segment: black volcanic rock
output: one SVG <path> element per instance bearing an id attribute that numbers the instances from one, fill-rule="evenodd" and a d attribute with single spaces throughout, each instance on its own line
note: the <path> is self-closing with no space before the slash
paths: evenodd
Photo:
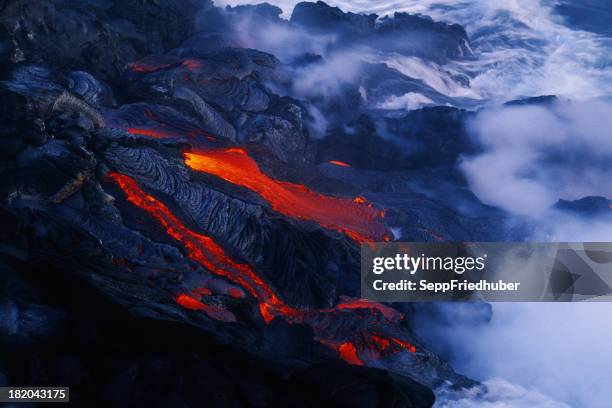
<path id="1" fill-rule="evenodd" d="M 351 37 L 370 34 L 374 31 L 377 15 L 373 14 L 367 15 L 357 14 L 350 12 L 344 12 L 337 7 L 332 7 L 321 1 L 315 3 L 309 2 L 301 2 L 296 5 L 294 9 L 290 20 L 292 24 L 299 25 L 309 29 L 325 33 L 337 32 L 344 36 Z"/>
<path id="2" fill-rule="evenodd" d="M 332 7 L 321 1 L 316 3 L 302 2 L 297 4 L 292 12 L 291 24 L 295 25 L 320 34 L 338 35 L 337 45 L 369 46 L 375 49 L 409 55 L 424 56 L 439 61 L 471 55 L 467 33 L 460 25 L 437 22 L 428 17 L 403 13 L 396 13 L 391 17 L 387 16 L 381 19 L 375 14 L 366 15 L 344 12 L 336 7 Z"/>
<path id="3" fill-rule="evenodd" d="M 567 200 L 559 200 L 554 206 L 554 208 L 563 211 L 573 213 L 580 216 L 590 217 L 605 216 L 612 216 L 612 201 L 605 197 L 592 196 L 586 197 L 576 200 L 571 201 Z"/>
<path id="4" fill-rule="evenodd" d="M 559 99 L 554 95 L 541 95 L 543 96 L 538 96 L 509 101 L 503 104 L 506 106 L 516 106 L 537 105 L 549 105 L 557 101 Z"/>
<path id="5" fill-rule="evenodd" d="M 72 71 L 67 75 L 68 85 L 70 91 L 82 97 L 87 102 L 92 105 L 96 106 L 115 107 L 117 103 L 112 90 L 108 84 L 98 80 L 88 72 L 82 71 Z"/>
<path id="6" fill-rule="evenodd" d="M 449 107 L 431 107 L 410 111 L 397 117 L 386 117 L 380 118 L 373 115 L 364 115 L 354 122 L 349 122 L 345 127 L 332 130 L 327 137 L 318 142 L 317 161 L 341 160 L 350 163 L 357 168 L 387 170 L 434 168 L 441 166 L 452 170 L 460 155 L 472 153 L 476 150 L 464 127 L 464 123 L 472 114 L 460 109 Z"/>
<path id="7" fill-rule="evenodd" d="M 346 407 L 372 407 L 376 406 L 393 407 L 402 407 L 411 408 L 432 406 L 435 400 L 432 391 L 408 378 L 394 377 L 383 371 L 366 369 L 361 367 L 357 367 L 349 371 L 345 365 L 334 363 L 326 363 L 313 366 L 292 376 L 292 380 L 301 384 L 306 384 L 307 388 L 313 389 L 316 400 L 323 401 L 331 406 Z"/>
<path id="8" fill-rule="evenodd" d="M 14 48 L 10 51 L 12 62 L 45 63 L 61 69 L 67 68 L 86 70 L 104 79 L 116 79 L 127 64 L 141 56 L 151 53 L 161 53 L 177 46 L 193 32 L 195 14 L 203 3 L 195 0 L 164 0 L 143 2 L 139 0 L 95 1 L 54 0 L 41 2 L 18 0 L 4 5 L 0 19 L 0 30 L 9 33 L 9 39 Z"/>
<path id="9" fill-rule="evenodd" d="M 248 5 L 227 6 L 226 11 L 231 14 L 234 14 L 239 17 L 244 17 L 260 19 L 264 21 L 273 22 L 281 22 L 280 15 L 282 14 L 283 10 L 268 3 L 260 3 L 262 4 Z"/>
<path id="10" fill-rule="evenodd" d="M 385 16 L 377 27 L 379 39 L 377 43 L 381 48 L 389 51 L 396 50 L 400 52 L 409 54 L 413 49 L 416 53 L 430 56 L 435 59 L 441 60 L 464 57 L 471 55 L 468 36 L 464 28 L 457 24 L 448 24 L 441 22 L 436 22 L 429 17 L 404 13 L 394 13 L 393 17 Z"/>
<path id="11" fill-rule="evenodd" d="M 437 106 L 410 111 L 404 117 L 390 118 L 385 121 L 385 129 L 389 134 L 399 136 L 401 144 L 406 142 L 409 146 L 407 151 L 411 161 L 416 168 L 443 166 L 454 166 L 460 155 L 469 154 L 475 152 L 475 147 L 465 128 L 465 122 L 472 115 L 467 111 L 451 107 Z"/>
<path id="12" fill-rule="evenodd" d="M 328 406 L 344 406 L 358 395 L 365 397 L 359 404 L 370 407 L 371 397 L 387 406 L 430 407 L 434 401 L 431 391 L 413 380 L 376 369 L 352 366 L 324 358 L 309 366 L 290 359 L 279 361 L 282 350 L 292 346 L 305 359 L 317 351 L 316 343 L 306 338 L 307 330 L 272 324 L 266 341 L 279 343 L 273 350 L 278 360 L 273 363 L 260 352 L 246 352 L 230 344 L 219 343 L 214 336 L 224 335 L 211 326 L 212 334 L 185 323 L 186 315 L 177 310 L 172 319 L 160 319 L 155 314 L 177 307 L 163 304 L 145 314 L 147 303 L 157 295 L 153 287 L 141 286 L 119 265 L 101 261 L 95 247 L 87 247 L 85 237 L 75 230 L 64 229 L 65 236 L 44 236 L 41 230 L 30 243 L 11 239 L 9 234 L 20 228 L 18 219 L 1 210 L 0 217 L 5 227 L 0 235 L 0 345 L 5 352 L 2 356 L 2 385 L 19 383 L 25 386 L 60 383 L 71 388 L 71 402 L 78 405 L 161 406 L 181 404 L 199 406 L 205 392 L 207 406 L 226 406 L 230 402 L 235 406 L 311 406 L 324 403 Z M 82 238 L 72 249 L 78 256 L 63 253 L 61 240 Z M 126 285 L 132 289 L 120 301 L 113 295 L 114 285 Z M 45 222 L 32 213 L 34 223 Z M 255 343 L 262 338 L 252 337 L 245 340 Z"/>
<path id="13" fill-rule="evenodd" d="M 273 79 L 278 60 L 269 54 L 249 49 L 227 48 L 211 51 L 181 48 L 174 52 L 182 57 L 156 56 L 135 62 L 126 79 L 131 85 L 123 92 L 134 100 L 147 99 L 186 113 L 189 117 L 176 112 L 171 115 L 176 118 L 169 118 L 166 112 L 158 117 L 166 116 L 166 122 L 179 122 L 195 124 L 215 136 L 241 143 L 254 143 L 266 148 L 279 159 L 288 162 L 297 156 L 302 164 L 312 163 L 313 150 L 306 124 L 307 113 L 301 103 L 288 97 L 280 98 L 267 88 L 267 83 Z M 131 115 L 125 106 L 120 109 L 121 114 Z M 188 52 L 192 53 L 189 58 L 183 56 Z M 135 113 L 143 117 L 142 112 Z M 166 127 L 167 123 L 158 124 Z M 185 118 L 177 120 L 180 115 Z"/>
<path id="14" fill-rule="evenodd" d="M 203 177 L 192 176 L 182 168 L 177 168 L 176 163 L 168 163 L 158 151 L 145 147 L 139 148 L 118 146 L 107 149 L 103 154 L 106 162 L 114 169 L 142 180 L 151 187 L 169 196 L 175 197 L 178 206 L 187 217 L 194 220 L 199 229 L 226 242 L 237 253 L 250 264 L 259 267 L 284 292 L 286 299 L 297 305 L 328 307 L 336 289 L 344 283 L 354 282 L 354 277 L 336 278 L 334 264 L 341 264 L 346 271 L 355 270 L 356 264 L 352 260 L 342 262 L 348 255 L 342 245 L 320 234 L 302 232 L 298 226 L 275 217 L 255 198 L 246 200 L 235 191 L 212 189 Z M 284 257 L 284 253 L 291 253 L 292 257 Z"/>
<path id="15" fill-rule="evenodd" d="M 38 146 L 43 144 L 48 140 L 49 135 L 44 122 L 41 118 L 41 107 L 27 96 L 11 90 L 11 87 L 3 83 L 0 87 L 0 97 L 3 101 L 0 111 L 0 122 L 2 125 L 0 128 L 0 156 L 7 157 L 14 157 L 24 148 L 28 145 Z"/>
<path id="16" fill-rule="evenodd" d="M 303 165 L 312 164 L 314 155 L 314 146 L 310 143 L 308 131 L 304 121 L 306 113 L 302 107 L 289 98 L 280 98 L 264 113 L 250 118 L 240 127 L 240 138 L 245 141 L 265 146 L 278 158 L 283 161 Z"/>

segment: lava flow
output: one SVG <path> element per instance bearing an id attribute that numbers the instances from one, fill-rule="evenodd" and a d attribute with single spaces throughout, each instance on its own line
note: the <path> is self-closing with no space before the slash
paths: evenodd
<path id="1" fill-rule="evenodd" d="M 343 167 L 350 167 L 348 168 L 352 167 L 347 163 L 341 161 L 335 160 L 331 160 L 333 161 L 329 161 L 329 163 L 335 165 Z"/>
<path id="2" fill-rule="evenodd" d="M 210 141 L 216 140 L 214 137 L 209 135 L 205 132 L 194 127 L 193 129 L 187 130 L 180 129 L 176 130 L 160 127 L 161 128 L 153 127 L 137 126 L 125 127 L 117 126 L 123 129 L 128 133 L 135 135 L 144 136 L 156 139 L 176 138 L 180 138 L 185 135 L 190 138 L 205 137 Z"/>
<path id="3" fill-rule="evenodd" d="M 156 219 L 164 228 L 169 236 L 182 243 L 188 251 L 189 257 L 195 260 L 212 272 L 227 279 L 232 282 L 239 285 L 249 292 L 260 304 L 264 318 L 271 316 L 272 310 L 288 316 L 295 314 L 296 310 L 284 304 L 276 295 L 270 286 L 265 282 L 247 265 L 237 263 L 227 256 L 221 247 L 211 238 L 205 235 L 194 232 L 183 225 L 177 217 L 173 215 L 167 206 L 147 193 L 131 178 L 125 175 L 117 173 L 110 173 L 109 176 L 119 185 L 126 195 L 129 202 L 144 210 Z"/>
<path id="4" fill-rule="evenodd" d="M 366 311 L 375 316 L 381 315 L 387 322 L 397 322 L 404 317 L 393 309 L 383 305 L 359 300 L 346 300 L 333 309 L 307 310 L 296 309 L 284 303 L 267 283 L 248 265 L 238 263 L 225 254 L 222 248 L 210 237 L 190 230 L 175 216 L 165 204 L 145 192 L 134 179 L 119 173 L 110 173 L 109 177 L 117 183 L 126 196 L 129 202 L 151 215 L 166 231 L 168 235 L 182 244 L 188 252 L 188 256 L 199 263 L 214 274 L 222 277 L 240 286 L 257 300 L 262 317 L 268 324 L 276 315 L 281 315 L 290 323 L 308 323 L 316 332 L 324 330 L 316 323 L 322 319 L 338 317 L 343 313 L 352 313 L 356 310 Z M 208 290 L 195 290 L 192 295 L 184 293 L 178 295 L 175 300 L 180 305 L 187 310 L 203 311 L 212 317 L 222 321 L 235 321 L 235 315 L 224 309 L 204 304 L 194 296 L 209 294 Z M 394 338 L 385 339 L 379 335 L 369 334 L 369 340 L 362 341 L 359 350 L 366 351 L 375 358 L 380 357 L 382 351 L 391 354 L 405 350 L 414 352 L 416 348 L 408 343 Z M 319 334 L 317 340 L 337 350 L 341 358 L 352 364 L 364 364 L 358 353 L 358 348 L 353 341 L 344 341 L 340 343 L 325 339 Z M 241 297 L 242 293 L 233 293 L 231 297 Z M 365 338 L 362 333 L 359 338 Z M 393 341 L 394 347 L 389 347 Z"/>
<path id="5" fill-rule="evenodd" d="M 380 303 L 370 302 L 365 300 L 359 299 L 355 299 L 351 300 L 348 300 L 338 304 L 336 307 L 341 310 L 365 310 L 376 311 L 380 313 L 387 321 L 393 322 L 397 322 L 403 320 L 404 316 L 400 312 L 390 307 L 384 305 Z"/>
<path id="6" fill-rule="evenodd" d="M 124 124 L 121 120 L 118 120 L 111 115 L 104 118 L 108 126 L 122 129 L 131 134 L 136 135 L 143 136 L 155 139 L 180 138 L 186 137 L 190 139 L 195 139 L 196 143 L 201 137 L 205 138 L 209 141 L 215 141 L 216 137 L 212 136 L 207 132 L 193 124 L 179 118 L 157 113 L 153 109 L 145 108 L 141 110 L 143 118 L 137 124 L 133 123 L 129 125 Z"/>
<path id="7" fill-rule="evenodd" d="M 129 134 L 144 136 L 153 138 L 157 139 L 172 138 L 180 137 L 181 135 L 177 133 L 170 131 L 152 128 L 140 127 L 125 127 L 126 132 L 131 133 Z"/>
<path id="8" fill-rule="evenodd" d="M 175 57 L 155 55 L 145 57 L 138 61 L 133 62 L 127 65 L 133 72 L 140 73 L 150 73 L 166 69 L 174 68 L 179 66 L 183 66 L 189 70 L 195 70 L 201 68 L 203 64 L 202 60 L 192 59 L 182 59 Z"/>
<path id="9" fill-rule="evenodd" d="M 190 310 L 203 311 L 211 317 L 221 321 L 230 322 L 235 322 L 236 320 L 235 316 L 230 312 L 222 308 L 209 305 L 205 304 L 191 296 L 183 293 L 181 293 L 175 299 L 178 304 L 184 308 Z"/>
<path id="10" fill-rule="evenodd" d="M 185 153 L 185 164 L 193 170 L 209 173 L 229 182 L 249 189 L 257 193 L 269 203 L 274 210 L 287 216 L 295 218 L 314 221 L 326 228 L 338 231 L 347 235 L 358 242 L 376 241 L 383 240 L 386 234 L 386 229 L 383 224 L 384 212 L 375 208 L 372 204 L 367 203 L 364 198 L 358 197 L 354 199 L 333 197 L 313 191 L 302 185 L 276 180 L 263 173 L 256 162 L 249 156 L 245 150 L 238 148 L 225 149 L 194 153 L 190 152 Z"/>
<path id="11" fill-rule="evenodd" d="M 357 365 L 364 365 L 363 361 L 359 358 L 356 347 L 353 343 L 349 342 L 344 342 L 338 346 L 338 351 L 342 359 L 350 364 Z"/>

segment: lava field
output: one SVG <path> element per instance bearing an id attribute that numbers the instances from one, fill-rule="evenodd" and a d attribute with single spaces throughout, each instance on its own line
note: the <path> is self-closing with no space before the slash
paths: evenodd
<path id="1" fill-rule="evenodd" d="M 402 13 L 377 21 L 375 17 L 344 12 L 321 3 L 299 3 L 290 20 L 280 20 L 280 10 L 268 5 L 221 8 L 206 0 L 53 0 L 45 1 L 9 0 L 0 2 L 0 165 L 1 229 L 0 258 L 0 385 L 70 385 L 72 402 L 81 406 L 301 406 L 428 407 L 434 403 L 433 389 L 443 384 L 462 389 L 477 383 L 457 373 L 420 338 L 410 321 L 418 308 L 410 304 L 379 304 L 360 300 L 359 245 L 385 241 L 488 241 L 522 239 L 525 226 L 509 225 L 506 213 L 480 203 L 454 168 L 459 157 L 477 150 L 464 129 L 474 111 L 440 105 L 391 115 L 378 104 L 392 92 L 426 91 L 426 85 L 378 63 L 363 63 L 359 84 L 341 83 L 331 97 L 313 91 L 296 94 L 295 82 L 305 70 L 323 57 L 310 54 L 288 60 L 257 49 L 256 35 L 249 41 L 235 27 L 248 15 L 249 25 L 271 21 L 313 36 L 334 36 L 336 48 L 365 46 L 437 62 L 470 57 L 469 38 L 462 27 Z M 416 155 L 385 137 L 382 128 L 402 135 L 402 143 L 418 147 Z M 324 135 L 318 134 L 314 123 L 321 112 L 327 123 Z M 443 104 L 446 96 L 429 92 Z"/>

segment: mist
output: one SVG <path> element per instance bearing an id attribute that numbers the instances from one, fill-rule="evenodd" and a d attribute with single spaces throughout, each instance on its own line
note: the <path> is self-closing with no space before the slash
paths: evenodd
<path id="1" fill-rule="evenodd" d="M 468 126 L 471 134 L 484 150 L 480 155 L 465 158 L 460 165 L 473 191 L 483 202 L 506 210 L 511 213 L 536 217 L 544 215 L 559 199 L 574 200 L 587 196 L 612 196 L 612 185 L 609 181 L 612 173 L 612 104 L 596 100 L 577 102 L 561 102 L 537 106 L 508 106 L 482 111 Z"/>
<path id="2" fill-rule="evenodd" d="M 254 12 L 243 12 L 233 14 L 232 25 L 240 44 L 245 47 L 253 48 L 273 54 L 285 63 L 289 63 L 294 59 L 306 54 L 321 55 L 326 55 L 337 39 L 335 35 L 315 34 L 290 24 L 285 20 L 270 16 L 264 17 Z M 272 7 L 268 12 L 272 13 Z"/>
<path id="3" fill-rule="evenodd" d="M 597 214 L 585 214 L 578 211 L 562 211 L 555 206 L 561 200 L 573 201 L 588 197 L 612 198 L 612 103 L 602 100 L 578 101 L 561 101 L 540 105 L 506 106 L 480 111 L 468 125 L 469 134 L 482 149 L 479 154 L 463 158 L 459 165 L 471 189 L 482 202 L 502 209 L 531 225 L 532 231 L 528 239 L 534 241 L 556 242 L 609 241 L 612 234 L 612 210 L 605 208 Z"/>
<path id="4" fill-rule="evenodd" d="M 478 323 L 468 322 L 457 317 L 457 304 L 436 304 L 439 312 L 453 317 L 452 323 L 442 326 L 432 326 L 431 321 L 421 321 L 419 327 L 421 334 L 434 343 L 441 336 L 449 340 L 447 346 L 453 350 L 447 356 L 455 369 L 463 374 L 484 382 L 484 386 L 457 394 L 441 390 L 438 406 L 447 407 L 487 407 L 496 408 L 522 406 L 539 407 L 609 407 L 609 391 L 612 387 L 612 378 L 609 374 L 612 366 L 612 303 L 584 302 L 580 303 L 494 303 L 491 321 Z"/>
<path id="5" fill-rule="evenodd" d="M 586 214 L 558 210 L 554 205 L 560 200 L 577 200 L 587 196 L 612 197 L 611 171 L 612 147 L 612 104 L 602 100 L 578 101 L 561 101 L 538 105 L 504 106 L 480 111 L 468 126 L 471 137 L 482 147 L 479 154 L 463 158 L 460 167 L 473 191 L 483 202 L 505 210 L 516 217 L 528 221 L 533 228 L 528 240 L 557 242 L 570 241 L 609 241 L 612 234 L 612 220 L 608 214 Z M 588 303 L 494 303 L 491 320 L 482 324 L 463 324 L 459 318 L 445 327 L 431 327 L 431 323 L 421 322 L 420 330 L 433 341 L 441 336 L 454 340 L 448 358 L 457 370 L 473 378 L 483 380 L 485 385 L 478 397 L 468 394 L 442 400 L 439 406 L 452 407 L 474 406 L 481 407 L 530 406 L 543 407 L 608 407 L 612 379 L 609 375 L 612 364 L 612 304 L 600 302 Z M 450 314 L 456 305 L 438 305 L 443 313 Z"/>

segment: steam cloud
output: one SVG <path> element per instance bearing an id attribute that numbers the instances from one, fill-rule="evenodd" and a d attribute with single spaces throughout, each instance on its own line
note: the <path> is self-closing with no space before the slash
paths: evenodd
<path id="1" fill-rule="evenodd" d="M 236 33 L 240 42 L 244 46 L 258 49 L 273 54 L 284 62 L 289 62 L 293 59 L 307 53 L 315 55 L 326 55 L 328 49 L 336 42 L 336 37 L 332 35 L 314 34 L 295 26 L 290 25 L 285 20 L 266 19 L 251 13 L 246 12 L 236 17 L 232 28 Z"/>
<path id="2" fill-rule="evenodd" d="M 612 104 L 601 99 L 577 102 L 562 102 L 538 106 L 508 106 L 482 111 L 469 125 L 470 133 L 483 148 L 482 154 L 464 159 L 460 165 L 473 191 L 483 202 L 504 209 L 513 214 L 526 217 L 534 226 L 532 239 L 536 241 L 608 241 L 612 235 L 612 220 L 608 217 L 589 217 L 557 211 L 553 207 L 558 200 L 575 200 L 589 196 L 612 197 Z"/>
<path id="3" fill-rule="evenodd" d="M 612 120 L 612 103 L 600 100 L 564 102 L 535 106 L 506 106 L 480 112 L 469 126 L 471 134 L 484 150 L 476 156 L 464 159 L 460 166 L 474 192 L 483 201 L 529 220 L 534 226 L 532 241 L 609 241 L 612 234 L 612 222 L 609 217 L 589 217 L 566 213 L 550 208 L 560 199 L 574 200 L 587 196 L 611 196 Z M 612 366 L 612 342 L 610 338 L 612 305 L 608 303 L 510 304 L 496 303 L 491 323 L 477 326 L 457 325 L 438 330 L 422 326 L 427 335 L 437 334 L 452 338 L 454 352 L 449 358 L 459 370 L 475 378 L 485 379 L 485 388 L 476 395 L 467 394 L 440 404 L 445 407 L 491 407 L 522 406 L 549 407 L 596 407 L 609 405 L 609 391 L 612 387 L 612 378 L 606 374 Z M 442 309 L 456 306 L 440 305 Z"/>
<path id="4" fill-rule="evenodd" d="M 535 216 L 543 214 L 559 199 L 575 200 L 587 196 L 602 195 L 611 197 L 612 153 L 612 104 L 601 101 L 559 103 L 548 106 L 510 106 L 481 112 L 471 124 L 472 133 L 485 149 L 485 153 L 464 160 L 461 166 L 473 190 L 483 202 L 508 210 L 516 214 Z"/>
<path id="5" fill-rule="evenodd" d="M 609 391 L 612 387 L 612 377 L 608 376 L 612 364 L 612 339 L 609 334 L 612 330 L 612 303 L 495 303 L 492 320 L 487 323 L 477 323 L 461 318 L 461 307 L 456 304 L 438 304 L 439 312 L 447 316 L 452 325 L 435 327 L 423 320 L 419 326 L 423 335 L 435 342 L 435 337 L 444 336 L 453 350 L 448 357 L 456 369 L 473 378 L 484 380 L 483 386 L 456 394 L 440 390 L 438 406 L 451 408 L 474 407 L 500 408 L 522 406 L 545 408 L 572 407 L 603 407 L 609 405 Z M 468 310 L 462 313 L 473 316 L 475 312 Z"/>

